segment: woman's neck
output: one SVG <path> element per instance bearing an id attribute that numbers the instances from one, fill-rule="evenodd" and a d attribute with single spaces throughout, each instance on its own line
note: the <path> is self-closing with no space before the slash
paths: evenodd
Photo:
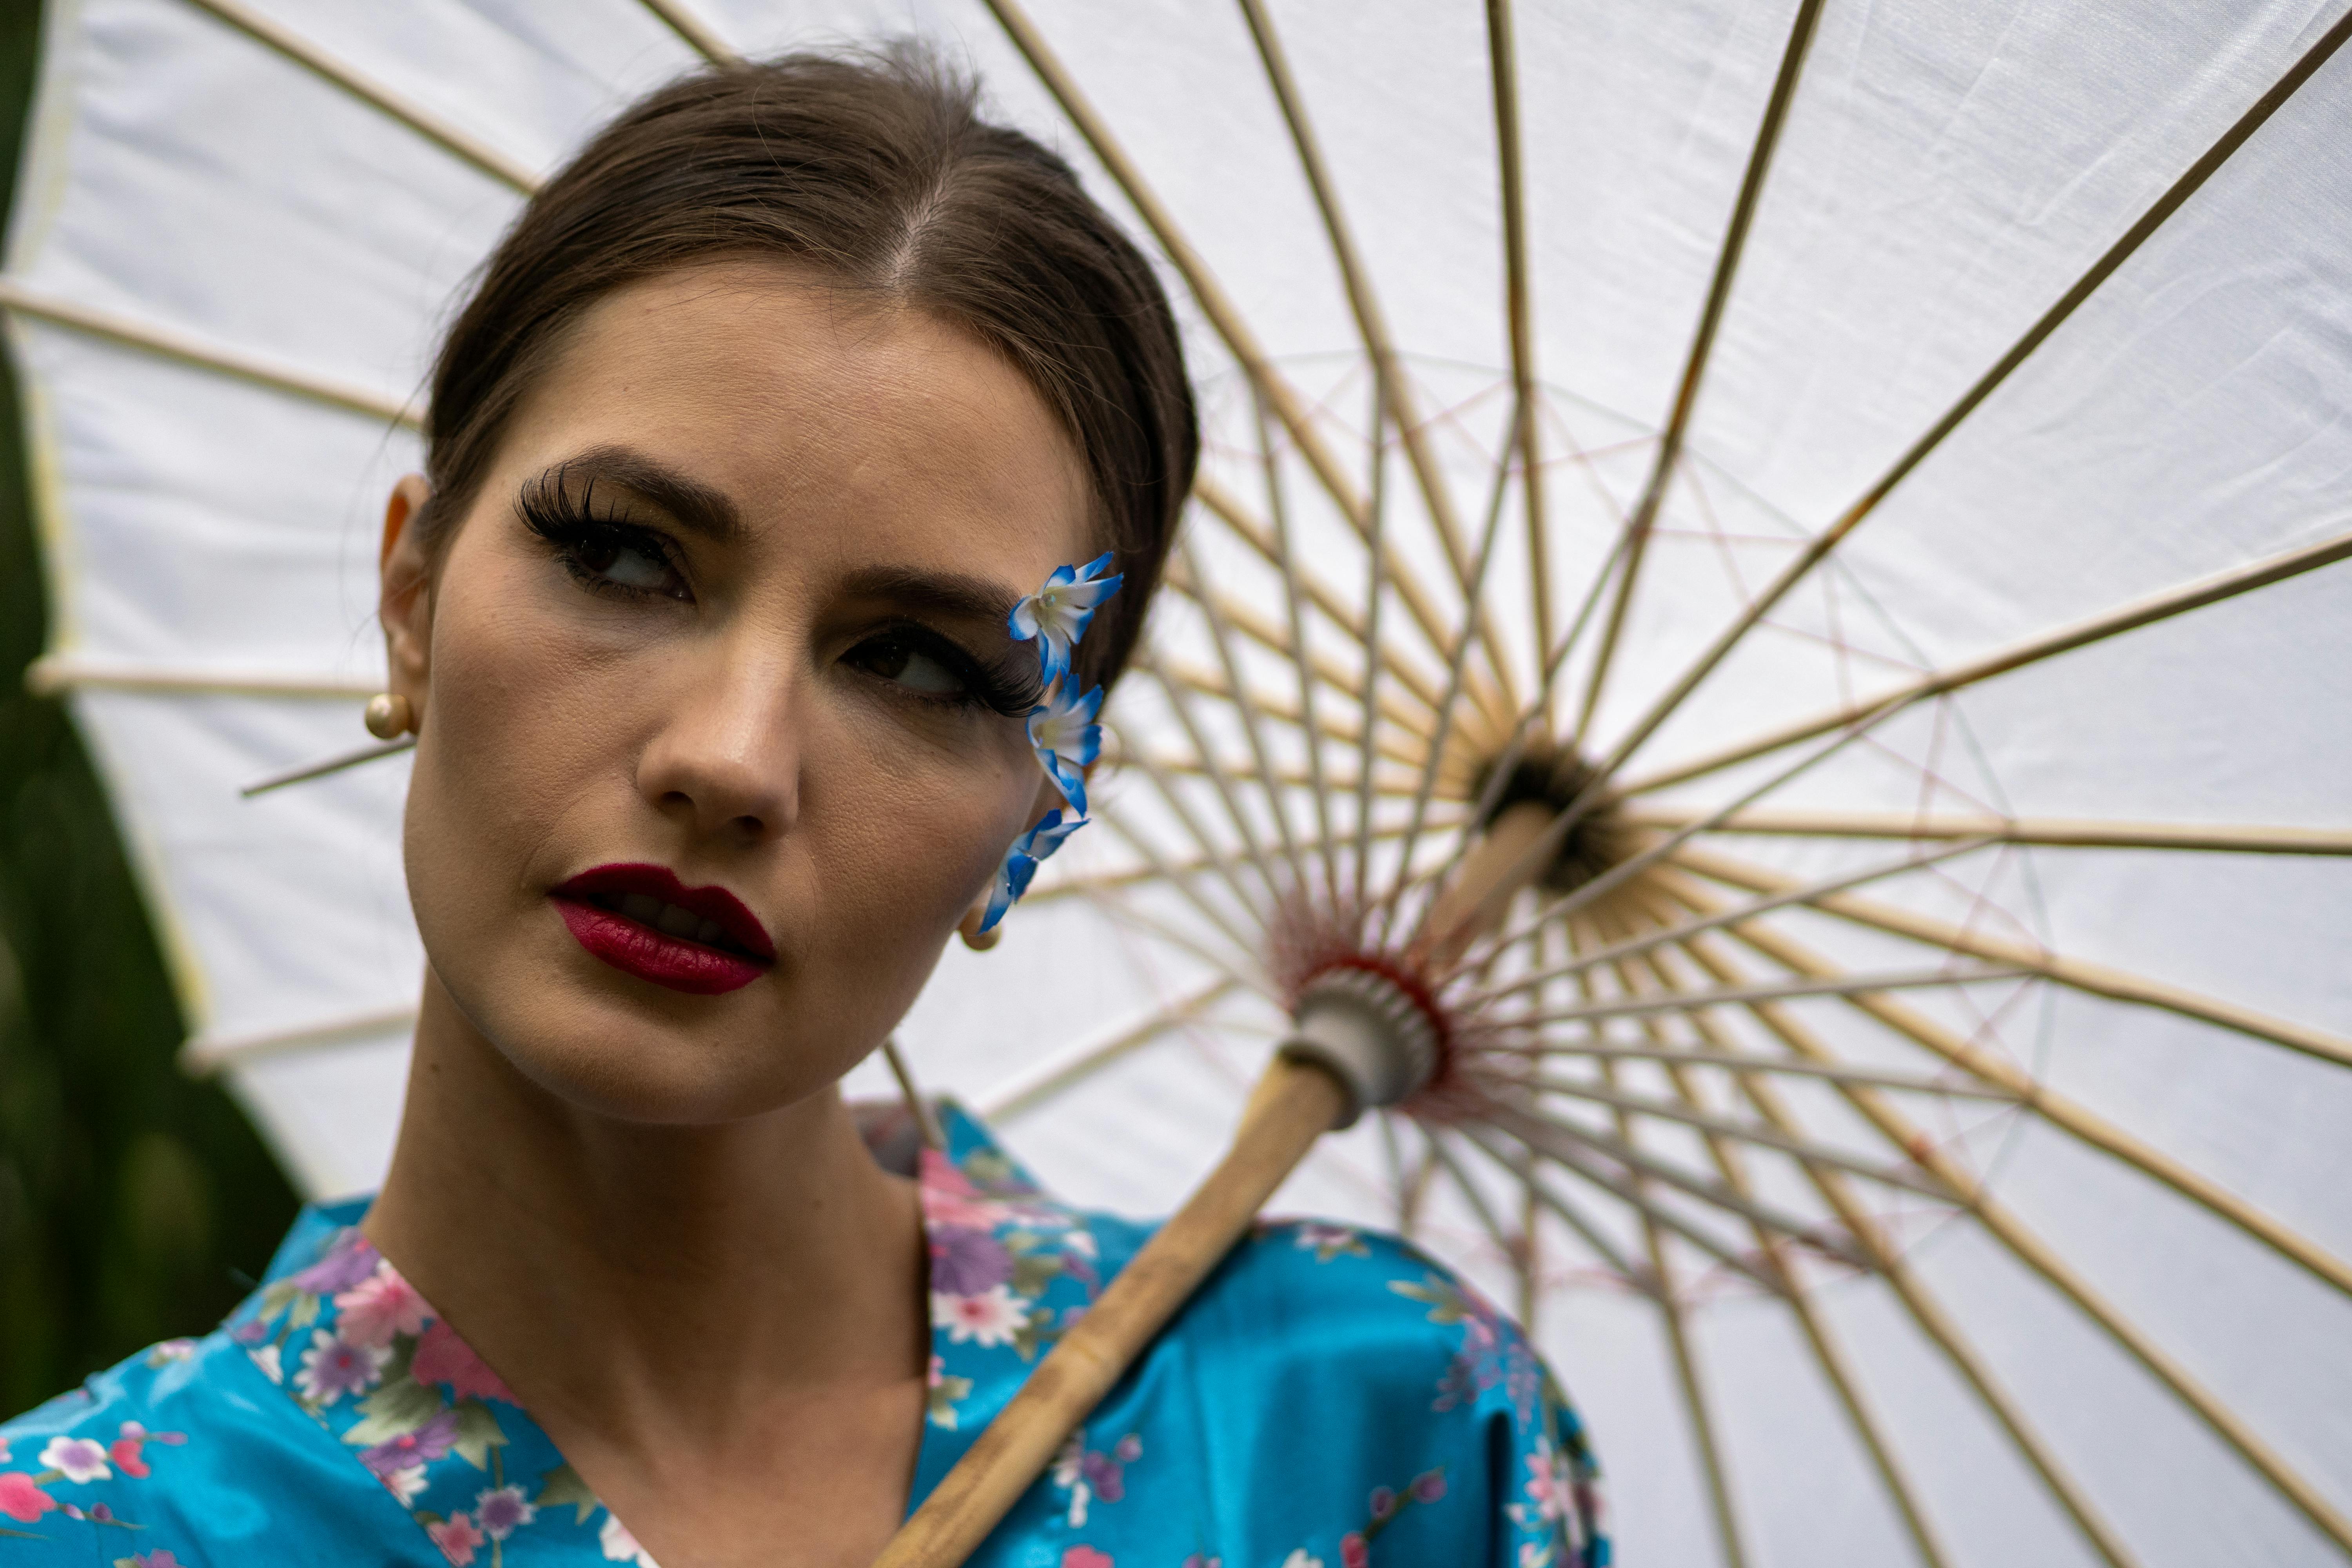
<path id="1" fill-rule="evenodd" d="M 600 1489 L 622 1463 L 639 1474 L 737 1447 L 804 1412 L 877 1403 L 906 1413 L 904 1466 L 911 1471 L 928 1351 L 922 1236 L 916 1188 L 876 1165 L 834 1091 L 749 1121 L 717 1127 L 630 1124 L 567 1105 L 515 1070 L 428 974 L 401 1133 L 389 1179 L 362 1226 L 372 1241 L 504 1381 Z"/>

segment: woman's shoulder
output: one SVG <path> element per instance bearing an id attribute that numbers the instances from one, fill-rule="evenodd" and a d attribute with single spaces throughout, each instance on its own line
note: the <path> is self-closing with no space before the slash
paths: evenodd
<path id="1" fill-rule="evenodd" d="M 168 1490 L 191 1436 L 188 1426 L 205 1426 L 215 1387 L 230 1360 L 243 1363 L 245 1356 L 222 1332 L 159 1342 L 87 1379 L 82 1385 L 0 1424 L 0 1516 L 16 1524 L 43 1523 L 52 1513 L 69 1521 L 109 1522 L 126 1487 L 159 1492 Z"/>
<path id="2" fill-rule="evenodd" d="M 425 1537 L 320 1423 L 286 1396 L 278 1345 L 236 1331 L 251 1314 L 243 1308 L 223 1328 L 205 1336 L 161 1342 L 90 1377 L 82 1385 L 0 1425 L 0 1535 L 11 1562 L 96 1563 L 139 1568 L 203 1568 L 214 1562 L 301 1561 L 364 1541 L 376 1563 L 438 1562 L 412 1549 Z M 341 1215 L 333 1211 L 308 1211 L 288 1245 L 306 1243 Z"/>
<path id="3" fill-rule="evenodd" d="M 1399 1236 L 1318 1218 L 1260 1220 L 1188 1306 L 1181 1321 L 1199 1354 L 1247 1359 L 1261 1376 L 1337 1381 L 1364 1399 L 1386 1405 L 1414 1404 L 1432 1415 L 1476 1409 L 1505 1413 L 1521 1428 L 1538 1424 L 1547 1404 L 1560 1404 L 1543 1363 L 1518 1327 L 1477 1288 Z"/>
<path id="4" fill-rule="evenodd" d="M 27 1562 L 129 1563 L 137 1568 L 200 1568 L 202 1548 L 282 1542 L 294 1499 L 307 1515 L 352 1503 L 362 1515 L 376 1512 L 366 1489 L 302 1485 L 301 1470 L 315 1468 L 323 1481 L 336 1474 L 284 1418 L 282 1402 L 246 1348 L 219 1331 L 201 1338 L 163 1341 L 89 1378 L 83 1385 L 0 1425 L 0 1536 Z"/>
<path id="5" fill-rule="evenodd" d="M 1252 1513 L 1271 1510 L 1294 1525 L 1319 1520 L 1330 1539 L 1306 1534 L 1310 1548 L 1328 1543 L 1341 1564 L 1361 1564 L 1371 1536 L 1394 1562 L 1545 1563 L 1551 1568 L 1601 1568 L 1610 1558 L 1601 1522 L 1597 1468 L 1577 1414 L 1521 1329 L 1475 1286 L 1399 1236 L 1315 1218 L 1261 1221 L 1209 1279 L 1147 1356 L 1137 1378 L 1095 1418 L 1105 1428 L 1163 1426 L 1176 1409 L 1202 1422 L 1204 1455 L 1292 1454 L 1278 1500 L 1259 1495 L 1257 1481 L 1235 1481 Z M 1097 1220 L 1107 1279 L 1123 1265 L 1150 1227 Z"/>

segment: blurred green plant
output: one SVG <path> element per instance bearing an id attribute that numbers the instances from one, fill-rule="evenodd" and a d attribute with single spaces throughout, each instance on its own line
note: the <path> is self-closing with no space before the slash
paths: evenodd
<path id="1" fill-rule="evenodd" d="M 0 1417 L 21 1411 L 157 1339 L 207 1331 L 242 1295 L 291 1217 L 298 1200 L 250 1125 L 220 1086 L 184 1079 L 173 1061 L 184 1026 L 100 785 L 62 702 L 26 693 L 23 670 L 43 647 L 47 608 L 30 510 L 14 368 L 0 361 Z M 39 8 L 25 0 L 0 4 L 0 211 L 14 184 L 37 62 Z"/>

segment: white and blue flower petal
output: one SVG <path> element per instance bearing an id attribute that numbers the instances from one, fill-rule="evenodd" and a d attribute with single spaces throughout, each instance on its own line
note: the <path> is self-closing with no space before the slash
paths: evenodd
<path id="1" fill-rule="evenodd" d="M 1038 641 L 1043 678 L 1050 684 L 1068 676 L 1072 650 L 1082 638 L 1096 609 L 1119 589 L 1124 574 L 1100 576 L 1114 558 L 1108 552 L 1082 566 L 1065 565 L 1055 570 L 1037 592 L 1017 602 L 1007 620 L 1013 639 Z"/>
<path id="2" fill-rule="evenodd" d="M 979 930 L 982 934 L 994 928 L 1028 889 L 1039 865 L 1055 852 L 1076 830 L 1087 824 L 1083 815 L 1065 821 L 1059 809 L 1048 812 L 1042 820 L 1013 843 L 1001 864 Z"/>
<path id="3" fill-rule="evenodd" d="M 1071 697 L 1069 682 L 1058 682 L 1047 691 L 1045 700 L 1028 714 L 1028 734 L 1042 767 L 1076 814 L 1083 816 L 1087 810 L 1083 770 L 1100 756 L 1101 728 L 1095 721 L 1104 695 L 1099 686 L 1078 697 Z"/>

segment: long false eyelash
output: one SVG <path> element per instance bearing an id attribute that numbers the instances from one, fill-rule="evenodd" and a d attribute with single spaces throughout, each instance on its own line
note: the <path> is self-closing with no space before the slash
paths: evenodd
<path id="1" fill-rule="evenodd" d="M 878 629 L 876 637 L 898 637 L 916 645 L 922 652 L 945 663 L 967 683 L 967 692 L 961 697 L 926 700 L 986 707 L 1005 717 L 1024 718 L 1043 700 L 1044 689 L 1034 659 L 1009 655 L 999 659 L 974 654 L 952 639 L 919 622 L 902 619 Z"/>
<path id="2" fill-rule="evenodd" d="M 526 483 L 518 498 L 518 510 L 526 526 L 562 554 L 567 566 L 585 581 L 588 575 L 576 563 L 576 551 L 596 540 L 614 540 L 655 557 L 674 573 L 679 572 L 676 551 L 667 538 L 658 531 L 630 521 L 624 516 L 598 515 L 595 509 L 595 484 L 592 479 L 575 500 L 568 491 L 565 468 L 559 467 L 541 473 Z M 646 592 L 601 581 L 594 585 L 604 591 L 620 593 Z"/>

